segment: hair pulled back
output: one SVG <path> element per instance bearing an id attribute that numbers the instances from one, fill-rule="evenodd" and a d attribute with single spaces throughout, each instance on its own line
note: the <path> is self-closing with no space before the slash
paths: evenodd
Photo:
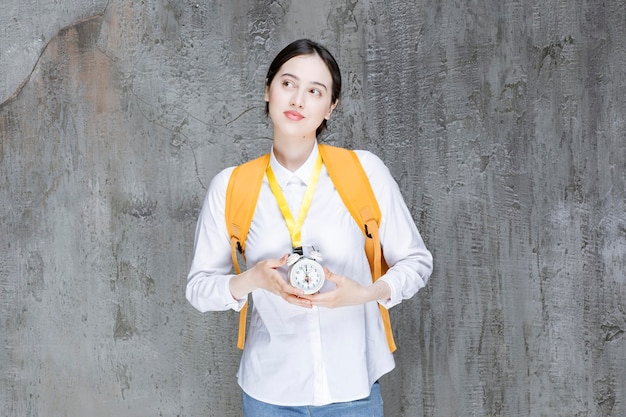
<path id="1" fill-rule="evenodd" d="M 284 64 L 292 58 L 304 55 L 315 55 L 319 56 L 328 68 L 332 78 L 331 99 L 331 103 L 336 103 L 339 98 L 341 90 L 341 75 L 339 67 L 336 61 L 330 52 L 324 47 L 318 43 L 308 39 L 300 39 L 291 43 L 278 53 L 270 65 L 266 77 L 266 87 L 269 88 L 270 84 L 277 73 L 282 66 Z M 316 130 L 316 137 L 327 128 L 327 121 L 323 120 L 321 124 Z M 269 103 L 266 103 L 266 115 L 269 115 Z"/>

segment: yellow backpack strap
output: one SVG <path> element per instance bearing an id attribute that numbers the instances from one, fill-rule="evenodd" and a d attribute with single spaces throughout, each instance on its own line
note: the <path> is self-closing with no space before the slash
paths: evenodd
<path id="1" fill-rule="evenodd" d="M 226 194 L 225 215 L 227 230 L 230 238 L 232 262 L 236 273 L 241 273 L 241 267 L 239 263 L 239 256 L 245 261 L 245 253 L 246 239 L 256 206 L 266 168 L 269 162 L 269 153 L 263 156 L 236 167 L 233 171 L 229 180 Z M 238 340 L 237 345 L 240 350 L 244 347 L 248 303 L 246 303 L 240 311 Z"/>
<path id="2" fill-rule="evenodd" d="M 366 237 L 365 242 L 365 250 L 374 282 L 384 274 L 388 268 L 383 256 L 378 229 L 381 218 L 381 212 L 366 174 L 355 152 L 346 149 L 320 144 L 319 150 L 330 177 L 345 205 L 359 226 Z M 387 341 L 390 351 L 394 352 L 397 348 L 393 336 L 388 309 L 379 304 Z"/>

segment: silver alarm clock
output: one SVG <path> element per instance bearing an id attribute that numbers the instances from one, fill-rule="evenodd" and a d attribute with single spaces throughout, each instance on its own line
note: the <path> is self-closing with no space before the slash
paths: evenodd
<path id="1" fill-rule="evenodd" d="M 319 252 L 313 250 L 305 256 L 295 251 L 287 258 L 288 274 L 287 272 L 288 279 L 291 285 L 302 290 L 306 294 L 313 294 L 319 291 L 325 282 L 325 274 L 321 264 L 322 258 Z"/>

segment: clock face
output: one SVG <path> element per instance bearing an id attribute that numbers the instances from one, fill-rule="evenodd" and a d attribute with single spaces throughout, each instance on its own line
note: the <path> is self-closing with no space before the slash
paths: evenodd
<path id="1" fill-rule="evenodd" d="M 303 290 L 305 294 L 312 294 L 318 291 L 322 286 L 325 280 L 324 273 L 322 266 L 317 262 L 307 258 L 302 258 L 291 266 L 289 272 L 289 279 L 291 284 L 295 287 Z"/>

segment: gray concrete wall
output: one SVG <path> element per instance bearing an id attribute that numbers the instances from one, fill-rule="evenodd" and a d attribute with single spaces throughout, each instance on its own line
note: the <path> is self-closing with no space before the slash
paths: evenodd
<path id="1" fill-rule="evenodd" d="M 622 0 L 592 1 L 571 0 L 399 1 L 137 1 L 4 0 L 0 22 L 0 415 L 25 417 L 68 416 L 239 416 L 241 398 L 234 379 L 239 353 L 235 347 L 236 313 L 200 314 L 186 303 L 183 292 L 191 254 L 195 221 L 207 183 L 218 170 L 269 150 L 271 129 L 263 113 L 263 78 L 270 58 L 289 41 L 304 36 L 319 40 L 334 51 L 342 67 L 346 87 L 326 140 L 336 144 L 373 150 L 388 163 L 437 262 L 430 284 L 418 296 L 391 311 L 399 346 L 396 371 L 382 379 L 387 416 L 626 416 L 626 149 L 624 145 L 626 105 L 626 6 Z"/>

